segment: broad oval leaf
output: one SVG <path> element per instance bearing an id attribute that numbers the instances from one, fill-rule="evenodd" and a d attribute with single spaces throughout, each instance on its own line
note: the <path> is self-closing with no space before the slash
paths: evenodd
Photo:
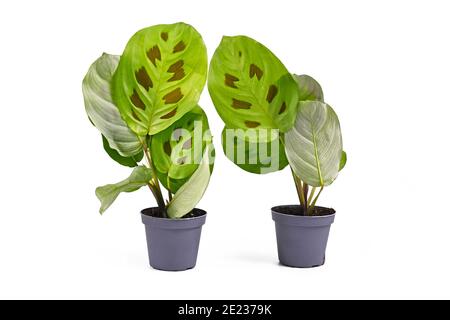
<path id="1" fill-rule="evenodd" d="M 185 184 L 183 184 L 174 196 L 172 200 L 167 207 L 167 213 L 170 218 L 181 218 L 193 210 L 203 196 L 209 183 L 211 172 L 210 168 L 213 161 L 211 154 L 212 152 L 211 145 L 208 145 L 204 152 L 202 160 L 196 171 L 194 173 Z"/>
<path id="2" fill-rule="evenodd" d="M 202 159 L 203 154 L 207 145 L 211 144 L 211 135 L 209 131 L 209 126 L 206 114 L 199 106 L 197 106 L 166 129 L 156 135 L 152 136 L 150 148 L 153 162 L 158 178 L 166 189 L 170 190 L 172 193 L 176 193 L 179 189 L 192 175 L 198 167 Z"/>
<path id="3" fill-rule="evenodd" d="M 130 176 L 126 179 L 122 181 L 115 184 L 110 184 L 96 188 L 96 197 L 101 201 L 100 213 L 103 214 L 105 210 L 109 208 L 112 203 L 113 203 L 120 193 L 125 192 L 132 192 L 138 190 L 139 188 L 148 184 L 152 177 L 152 171 L 148 168 L 143 166 L 139 166 L 134 168 Z"/>
<path id="4" fill-rule="evenodd" d="M 131 131 L 121 117 L 119 111 L 113 101 L 111 91 L 111 83 L 113 75 L 119 62 L 119 56 L 111 55 L 105 53 L 91 65 L 83 81 L 82 86 L 86 111 L 90 120 L 108 141 L 109 145 L 121 155 L 125 157 L 133 156 L 141 152 L 142 148 L 137 136 Z"/>
<path id="5" fill-rule="evenodd" d="M 141 136 L 148 135 L 153 135 L 165 129 L 180 118 L 194 107 L 198 101 L 206 80 L 207 70 L 207 59 L 206 48 L 200 34 L 191 26 L 183 23 L 178 23 L 169 25 L 156 25 L 137 32 L 129 41 L 120 60 L 117 71 L 114 76 L 113 85 L 114 100 L 117 104 L 124 120 L 135 133 Z"/>
<path id="6" fill-rule="evenodd" d="M 243 36 L 224 37 L 215 52 L 211 61 L 208 82 L 209 93 L 218 112 L 228 128 L 265 128 L 278 129 L 282 132 L 286 132 L 293 126 L 297 112 L 298 92 L 296 81 L 277 57 L 267 48 L 253 39 Z"/>
<path id="7" fill-rule="evenodd" d="M 299 101 L 313 100 L 324 102 L 324 96 L 323 91 L 319 83 L 312 77 L 308 75 L 295 75 L 294 73 L 294 77 L 297 83 L 299 91 Z"/>
<path id="8" fill-rule="evenodd" d="M 223 150 L 228 159 L 244 170 L 253 173 L 260 174 L 264 174 L 281 170 L 286 167 L 288 163 L 284 149 L 278 131 L 274 130 L 258 129 L 254 130 L 232 129 L 225 127 L 222 132 L 222 142 Z"/>
<path id="9" fill-rule="evenodd" d="M 110 157 L 121 165 L 131 167 L 136 167 L 143 157 L 143 153 L 142 149 L 138 154 L 132 156 L 126 157 L 119 154 L 119 152 L 112 148 L 109 144 L 108 140 L 102 135 L 103 148 Z"/>
<path id="10" fill-rule="evenodd" d="M 329 185 L 334 181 L 338 174 L 340 165 L 342 150 L 342 140 L 339 121 L 337 116 L 333 109 L 328 105 L 324 103 L 316 101 L 299 102 L 299 111 L 295 125 L 292 129 L 285 134 L 285 145 L 287 157 L 292 168 L 296 175 L 302 180 L 311 186 L 318 187 Z"/>

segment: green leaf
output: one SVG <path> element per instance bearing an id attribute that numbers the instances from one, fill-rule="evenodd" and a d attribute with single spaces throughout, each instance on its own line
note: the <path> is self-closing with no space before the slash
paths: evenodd
<path id="1" fill-rule="evenodd" d="M 296 175 L 302 180 L 311 186 L 318 187 L 325 186 L 331 184 L 338 175 L 342 151 L 342 140 L 339 121 L 337 116 L 333 109 L 328 105 L 324 103 L 316 101 L 299 102 L 299 113 L 296 120 L 295 126 L 285 134 L 285 143 L 287 157 L 292 168 Z"/>
<path id="2" fill-rule="evenodd" d="M 192 211 L 201 199 L 209 183 L 211 173 L 210 166 L 212 162 L 211 155 L 212 150 L 210 145 L 208 145 L 204 152 L 202 160 L 198 168 L 185 184 L 179 189 L 167 207 L 167 213 L 170 218 L 180 218 Z"/>
<path id="3" fill-rule="evenodd" d="M 108 141 L 109 145 L 121 155 L 125 157 L 133 156 L 142 152 L 142 148 L 137 136 L 130 130 L 122 119 L 120 114 L 116 106 L 113 102 L 111 92 L 111 80 L 119 61 L 119 56 L 104 54 L 92 64 L 87 73 L 83 81 L 82 86 L 86 111 L 90 120 Z"/>
<path id="4" fill-rule="evenodd" d="M 293 75 L 297 83 L 299 91 L 299 101 L 314 100 L 324 102 L 324 95 L 321 87 L 319 83 L 315 79 L 310 76 L 306 75 Z"/>
<path id="5" fill-rule="evenodd" d="M 282 170 L 288 163 L 282 142 L 279 136 L 278 131 L 274 130 L 267 130 L 263 129 L 257 130 L 230 129 L 225 127 L 222 133 L 222 144 L 225 155 L 238 166 L 244 170 L 252 173 L 263 174 Z"/>
<path id="6" fill-rule="evenodd" d="M 132 167 L 136 167 L 143 157 L 143 153 L 142 149 L 138 154 L 128 157 L 125 157 L 119 154 L 116 150 L 111 148 L 107 139 L 102 135 L 102 137 L 103 145 L 104 149 L 111 158 L 120 164 L 125 166 Z"/>
<path id="7" fill-rule="evenodd" d="M 243 36 L 224 37 L 215 52 L 211 61 L 208 82 L 208 89 L 216 109 L 228 128 L 267 128 L 278 129 L 282 132 L 289 130 L 294 124 L 297 112 L 298 94 L 297 84 L 293 77 L 277 57 L 267 48 L 253 39 Z"/>
<path id="8" fill-rule="evenodd" d="M 192 26 L 182 23 L 167 25 L 156 25 L 137 32 L 129 41 L 120 60 L 118 68 L 113 80 L 113 95 L 122 116 L 133 132 L 141 136 L 153 135 L 165 129 L 180 118 L 194 107 L 198 101 L 206 80 L 207 70 L 207 59 L 206 48 L 201 36 Z"/>
<path id="9" fill-rule="evenodd" d="M 166 189 L 170 190 L 172 193 L 176 193 L 179 189 L 192 175 L 198 167 L 207 144 L 211 144 L 211 138 L 207 117 L 203 110 L 197 106 L 186 114 L 179 120 L 163 131 L 153 136 L 150 145 L 153 162 L 158 178 Z"/>
<path id="10" fill-rule="evenodd" d="M 347 160 L 347 155 L 345 151 L 342 151 L 340 163 L 339 167 L 339 171 L 340 171 L 345 167 Z"/>
<path id="11" fill-rule="evenodd" d="M 139 188 L 148 184 L 152 177 L 152 171 L 148 168 L 143 166 L 139 166 L 134 168 L 130 176 L 126 179 L 122 181 L 115 184 L 110 184 L 96 188 L 96 195 L 101 203 L 100 212 L 102 215 L 104 211 L 109 208 L 121 192 L 132 192 L 138 190 Z"/>

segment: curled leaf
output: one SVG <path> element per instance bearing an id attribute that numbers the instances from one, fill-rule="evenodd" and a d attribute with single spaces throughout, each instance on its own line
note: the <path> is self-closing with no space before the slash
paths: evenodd
<path id="1" fill-rule="evenodd" d="M 152 171 L 148 168 L 143 166 L 139 166 L 134 168 L 131 174 L 128 178 L 124 180 L 114 184 L 110 184 L 103 186 L 97 188 L 95 193 L 97 197 L 101 202 L 100 213 L 103 214 L 105 210 L 109 208 L 111 204 L 115 201 L 119 194 L 123 192 L 132 192 L 137 190 L 143 186 L 148 184 L 152 177 Z"/>
<path id="2" fill-rule="evenodd" d="M 203 196 L 209 183 L 211 174 L 210 165 L 212 161 L 210 156 L 211 146 L 208 146 L 205 150 L 202 160 L 198 168 L 185 184 L 183 184 L 174 196 L 172 200 L 167 207 L 167 213 L 170 218 L 180 218 L 192 211 Z"/>
<path id="3" fill-rule="evenodd" d="M 142 150 L 141 144 L 136 136 L 128 127 L 122 119 L 118 109 L 112 100 L 111 87 L 111 80 L 119 62 L 119 56 L 104 54 L 92 64 L 87 73 L 83 81 L 82 86 L 86 111 L 90 120 L 108 141 L 108 145 L 122 156 L 127 157 L 133 156 L 139 154 Z"/>
<path id="4" fill-rule="evenodd" d="M 297 83 L 299 91 L 299 101 L 314 100 L 324 102 L 324 95 L 321 87 L 319 83 L 315 79 L 308 75 L 293 75 Z"/>

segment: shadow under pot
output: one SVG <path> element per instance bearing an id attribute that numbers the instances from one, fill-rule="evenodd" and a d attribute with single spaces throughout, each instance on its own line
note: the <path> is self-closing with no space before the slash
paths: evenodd
<path id="1" fill-rule="evenodd" d="M 151 267 L 159 270 L 170 271 L 181 271 L 194 268 L 196 264 L 202 227 L 205 222 L 207 213 L 200 209 L 194 209 L 190 215 L 180 219 L 176 219 L 160 218 L 160 208 L 148 208 L 141 211 L 142 222 L 145 224 L 149 260 Z"/>
<path id="2" fill-rule="evenodd" d="M 272 208 L 272 217 L 275 222 L 278 252 L 279 260 L 281 264 L 292 267 L 305 268 L 309 268 L 321 266 L 325 263 L 325 255 L 330 228 L 335 218 L 335 211 L 330 208 L 316 207 L 316 211 L 314 215 L 310 216 L 304 216 L 302 207 L 298 205 L 286 205 Z"/>

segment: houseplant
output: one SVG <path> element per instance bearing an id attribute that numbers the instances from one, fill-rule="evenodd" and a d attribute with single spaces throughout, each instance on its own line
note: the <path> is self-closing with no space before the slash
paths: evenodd
<path id="1" fill-rule="evenodd" d="M 282 264 L 298 267 L 311 267 L 323 264 L 330 225 L 334 220 L 334 209 L 315 206 L 324 187 L 332 183 L 346 162 L 346 155 L 343 151 L 339 120 L 331 107 L 324 103 L 322 88 L 312 77 L 305 75 L 299 76 L 290 74 L 280 60 L 267 48 L 253 39 L 243 36 L 223 38 L 211 61 L 208 82 L 208 89 L 214 104 L 225 125 L 222 135 L 222 144 L 226 156 L 244 170 L 257 174 L 278 171 L 289 165 L 294 179 L 300 205 L 273 207 L 272 213 L 276 226 L 279 259 Z"/>
<path id="2" fill-rule="evenodd" d="M 212 169 L 214 151 L 206 115 L 197 103 L 206 81 L 207 65 L 206 48 L 200 35 L 192 26 L 182 23 L 167 25 L 157 25 L 139 31 L 129 41 L 121 57 L 104 54 L 92 64 L 83 81 L 82 85 L 86 111 L 91 123 L 102 133 L 103 147 L 110 157 L 120 164 L 134 168 L 130 176 L 123 181 L 96 188 L 96 194 L 101 202 L 100 213 L 104 212 L 113 202 L 121 192 L 131 192 L 147 185 L 159 206 L 142 210 L 141 215 L 146 231 L 150 263 L 155 269 L 170 270 L 183 270 L 195 267 L 202 225 L 206 218 L 206 212 L 195 207 L 203 195 L 208 184 Z M 167 200 L 163 194 L 163 186 L 167 191 Z"/>

